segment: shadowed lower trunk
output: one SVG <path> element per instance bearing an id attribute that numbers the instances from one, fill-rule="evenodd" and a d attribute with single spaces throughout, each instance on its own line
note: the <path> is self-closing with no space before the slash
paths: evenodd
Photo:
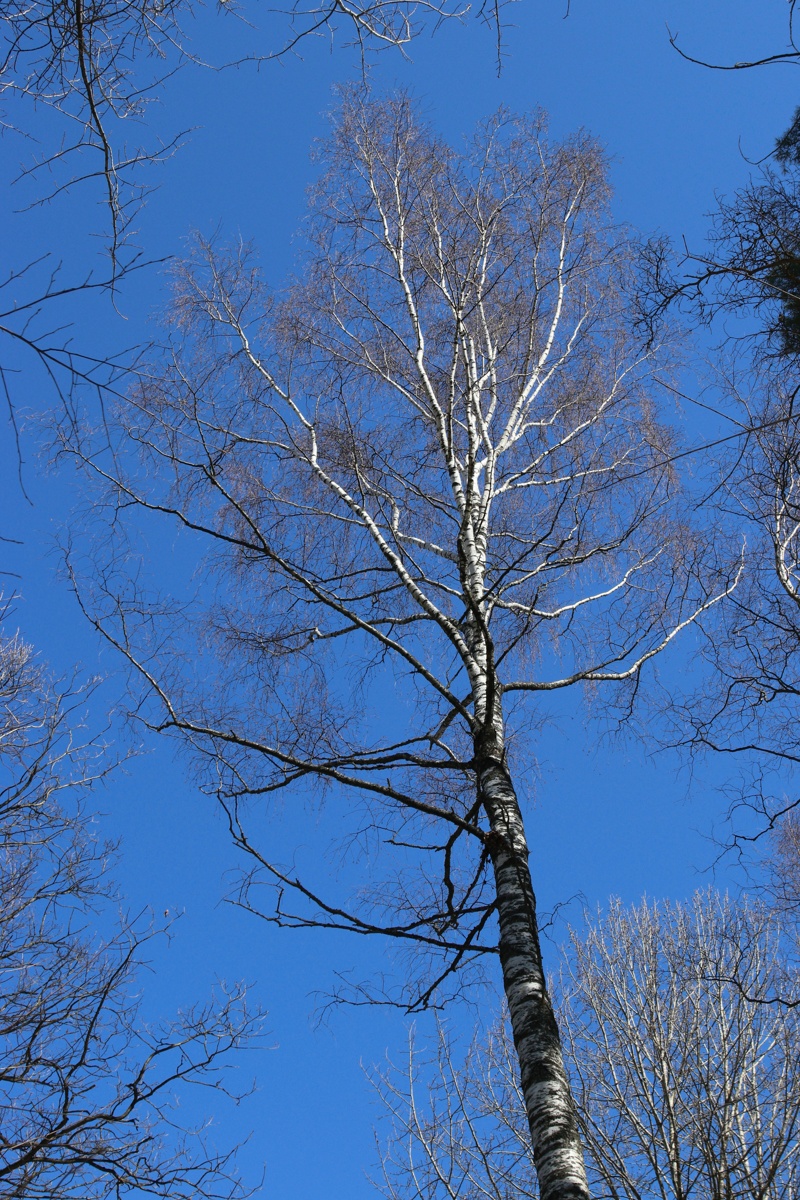
<path id="1" fill-rule="evenodd" d="M 491 828 L 486 842 L 493 864 L 500 932 L 500 958 L 514 1041 L 519 1060 L 521 1079 L 542 1200 L 589 1200 L 589 1191 L 572 1097 L 565 1069 L 561 1041 L 543 971 L 535 901 L 528 861 L 528 850 L 520 810 L 500 745 L 482 749 L 478 756 L 478 779 L 481 798 Z"/>

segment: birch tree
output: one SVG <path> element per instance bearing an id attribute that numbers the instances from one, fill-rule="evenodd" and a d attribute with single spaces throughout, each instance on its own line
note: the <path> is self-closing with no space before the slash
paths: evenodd
<path id="1" fill-rule="evenodd" d="M 401 1002 L 410 1010 L 440 1003 L 484 963 L 497 959 L 509 1008 L 542 1200 L 585 1200 L 588 1193 L 574 1109 L 543 967 L 523 808 L 522 735 L 528 711 L 535 724 L 549 694 L 609 682 L 627 706 L 644 665 L 725 592 L 733 579 L 703 569 L 700 539 L 681 518 L 680 492 L 668 465 L 673 440 L 656 415 L 660 351 L 637 341 L 634 318 L 635 246 L 609 221 L 603 156 L 586 134 L 551 143 L 541 114 L 518 121 L 501 112 L 456 152 L 424 126 L 406 98 L 364 103 L 348 94 L 333 124 L 311 206 L 301 278 L 278 294 L 268 292 L 244 245 L 219 252 L 204 243 L 177 273 L 169 346 L 96 437 L 78 422 L 63 429 L 63 444 L 95 482 L 89 524 L 107 515 L 91 552 L 76 541 L 68 555 L 85 610 L 146 685 L 151 725 L 186 740 L 223 806 L 234 841 L 254 863 L 238 898 L 253 911 L 282 926 L 332 928 L 415 948 Z M 318 790 L 338 866 L 359 852 L 356 887 L 326 890 L 318 857 L 304 874 L 300 849 L 272 854 L 261 816 Z M 157 593 L 146 591 L 140 518 L 166 518 L 186 533 Z M 177 601 L 181 561 L 205 561 L 203 583 Z M 362 987 L 358 1000 L 398 999 Z"/>
<path id="2" fill-rule="evenodd" d="M 745 899 L 738 902 L 711 892 L 697 894 L 689 905 L 646 903 L 627 911 L 618 904 L 582 938 L 574 937 L 564 1005 L 584 1134 L 598 1184 L 597 1196 L 634 1198 L 655 1187 L 666 1197 L 723 1196 L 787 1200 L 796 1193 L 800 1171 L 800 1080 L 796 1052 L 798 1012 L 775 1003 L 775 996 L 798 996 L 798 978 L 784 951 L 780 919 L 765 904 Z"/>

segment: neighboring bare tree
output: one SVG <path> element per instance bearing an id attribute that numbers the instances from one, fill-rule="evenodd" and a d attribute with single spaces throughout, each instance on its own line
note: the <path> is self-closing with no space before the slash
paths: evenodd
<path id="1" fill-rule="evenodd" d="M 713 405 L 730 420 L 705 460 L 710 489 L 724 522 L 732 520 L 746 531 L 748 546 L 743 581 L 729 605 L 717 609 L 708 629 L 707 656 L 712 669 L 703 678 L 702 695 L 693 695 L 681 710 L 675 739 L 736 756 L 741 762 L 745 808 L 758 810 L 759 822 L 736 821 L 735 837 L 740 846 L 766 833 L 796 799 L 771 797 L 772 773 L 784 774 L 778 789 L 782 791 L 800 763 L 797 728 L 800 687 L 800 416 L 797 367 L 800 350 L 800 172 L 794 153 L 786 149 L 779 168 L 765 166 L 747 185 L 717 207 L 707 254 L 687 256 L 676 270 L 663 247 L 651 248 L 652 284 L 657 315 L 678 299 L 715 330 L 722 329 Z"/>
<path id="2" fill-rule="evenodd" d="M 737 902 L 707 891 L 685 905 L 647 903 L 627 910 L 617 902 L 583 934 L 572 934 L 558 1015 L 570 1052 L 579 1120 L 587 1153 L 591 1194 L 598 1200 L 637 1200 L 654 1195 L 666 1200 L 792 1200 L 800 1183 L 800 1011 L 771 1004 L 775 993 L 790 988 L 797 997 L 800 980 L 784 960 L 779 921 L 765 906 L 747 899 Z M 538 1197 L 527 1135 L 524 1101 L 515 1078 L 513 1047 L 504 1022 L 487 1039 L 477 1039 L 466 1056 L 460 1056 L 440 1026 L 436 1059 L 430 1063 L 412 1046 L 408 1070 L 384 1073 L 375 1080 L 391 1119 L 391 1135 L 383 1160 L 384 1193 L 392 1199 L 454 1200 L 458 1197 Z"/>
<path id="3" fill-rule="evenodd" d="M 766 864 L 769 870 L 768 890 L 777 909 L 787 915 L 795 924 L 800 908 L 800 821 L 796 809 L 792 809 L 778 822 L 772 838 L 771 852 L 768 856 Z"/>
<path id="4" fill-rule="evenodd" d="M 186 1085 L 196 1083 L 226 1088 L 224 1068 L 231 1051 L 254 1031 L 241 988 L 222 993 L 221 1000 L 186 1010 L 175 1025 L 146 1025 L 137 1012 L 136 977 L 143 945 L 151 935 L 119 921 L 110 940 L 101 941 L 91 928 L 108 920 L 108 850 L 95 842 L 79 800 L 108 766 L 100 746 L 78 743 L 77 713 L 86 697 L 53 689 L 28 646 L 13 637 L 0 640 L 0 1109 L 0 1196 L 50 1200 L 95 1200 L 144 1195 L 175 1200 L 242 1195 L 231 1155 L 219 1155 L 204 1145 L 203 1131 L 182 1130 L 175 1107 Z"/>
<path id="5" fill-rule="evenodd" d="M 654 243 L 648 248 L 651 262 L 651 307 L 657 316 L 677 301 L 687 305 L 692 315 L 707 323 L 720 316 L 750 317 L 750 323 L 739 336 L 749 335 L 748 347 L 756 347 L 758 357 L 794 356 L 800 349 L 800 174 L 787 149 L 780 168 L 767 164 L 728 200 L 721 200 L 715 212 L 705 252 L 686 252 L 677 263 L 669 244 Z"/>
<path id="6" fill-rule="evenodd" d="M 25 173 L 51 177 L 39 202 L 43 203 L 69 188 L 94 180 L 101 181 L 108 215 L 111 258 L 115 259 L 130 217 L 144 191 L 142 168 L 171 154 L 178 138 L 149 147 L 127 143 L 135 127 L 142 128 L 147 106 L 160 97 L 162 85 L 181 65 L 196 60 L 182 26 L 196 15 L 200 6 L 190 0 L 95 0 L 88 5 L 82 0 L 0 0 L 3 39 L 0 48 L 0 99 L 6 106 L 0 128 L 33 136 L 40 153 Z M 465 15 L 470 6 L 453 6 L 446 0 L 326 0 L 320 4 L 298 0 L 283 14 L 288 26 L 284 45 L 265 50 L 253 44 L 246 57 L 257 63 L 289 53 L 307 37 L 348 28 L 363 51 L 407 44 L 428 23 Z M 52 148 L 36 109 L 49 110 L 57 115 Z M 480 5 L 479 15 L 500 24 L 501 3 Z M 217 19 L 234 19 L 221 2 Z"/>
<path id="7" fill-rule="evenodd" d="M 704 681 L 704 696 L 694 696 L 682 712 L 695 745 L 748 758 L 759 772 L 769 763 L 793 773 L 800 759 L 796 733 L 800 652 L 800 428 L 794 366 L 780 358 L 750 367 L 744 378 L 749 394 L 741 386 L 732 390 L 745 436 L 720 465 L 719 500 L 748 530 L 747 574 L 730 605 L 708 631 L 707 655 L 714 668 Z"/>
<path id="8" fill-rule="evenodd" d="M 23 174 L 35 174 L 47 180 L 38 203 L 44 203 L 72 187 L 100 180 L 108 215 L 110 254 L 115 261 L 130 214 L 142 192 L 140 167 L 169 153 L 173 146 L 160 146 L 157 151 L 127 146 L 124 140 L 142 120 L 148 103 L 161 82 L 157 76 L 147 79 L 143 63 L 155 60 L 171 73 L 180 54 L 178 18 L 189 6 L 174 0 L 99 1 L 88 6 L 81 0 L 55 4 L 52 0 L 2 0 L 0 11 L 4 34 L 0 64 L 0 96 L 5 104 L 5 133 L 17 132 L 35 140 L 39 155 Z M 57 115 L 52 132 L 47 134 L 48 123 L 37 110 L 51 110 Z"/>
<path id="9" fill-rule="evenodd" d="M 656 421 L 653 378 L 659 356 L 634 337 L 635 247 L 608 223 L 602 156 L 586 135 L 550 145 L 540 116 L 518 122 L 501 113 L 459 155 L 420 125 L 407 99 L 365 104 L 347 97 L 325 154 L 325 169 L 314 198 L 304 279 L 276 298 L 266 292 L 243 247 L 218 256 L 205 244 L 177 275 L 172 348 L 107 420 L 101 439 L 65 426 L 64 443 L 100 485 L 90 524 L 106 512 L 90 571 L 96 587 L 86 609 L 160 702 L 151 724 L 189 740 L 227 812 L 233 838 L 256 862 L 240 900 L 278 925 L 383 934 L 424 952 L 402 1001 L 410 1010 L 440 1002 L 462 971 L 499 953 L 543 1200 L 576 1200 L 588 1194 L 560 1042 L 545 981 L 522 810 L 515 789 L 506 723 L 525 715 L 520 702 L 586 683 L 616 682 L 626 707 L 642 667 L 733 584 L 704 576 L 694 535 L 677 517 L 677 489 L 668 467 L 670 436 Z M 355 895 L 326 896 L 323 884 L 264 851 L 253 809 L 316 788 L 337 797 L 332 838 L 339 857 L 364 849 Z M 175 603 L 167 593 L 181 587 L 169 567 L 162 598 L 148 599 L 139 575 L 136 513 L 164 515 L 205 546 L 210 570 L 191 603 Z M 265 882 L 276 889 L 274 910 L 258 899 Z M 397 873 L 380 874 L 388 855 Z"/>
<path id="10" fill-rule="evenodd" d="M 146 118 L 165 93 L 166 80 L 184 66 L 212 67 L 199 61 L 186 31 L 204 7 L 191 0 L 21 0 L 0 0 L 0 130 L 10 146 L 20 145 L 22 164 L 14 182 L 31 184 L 17 202 L 22 209 L 45 205 L 73 190 L 103 204 L 106 220 L 85 232 L 92 238 L 103 237 L 105 253 L 97 257 L 90 246 L 75 262 L 74 246 L 43 244 L 31 258 L 15 259 L 16 237 L 6 238 L 0 272 L 0 392 L 5 400 L 21 460 L 12 377 L 34 365 L 41 368 L 66 406 L 75 388 L 89 385 L 100 392 L 113 391 L 122 377 L 136 369 L 137 353 L 128 347 L 112 352 L 74 332 L 80 314 L 86 326 L 86 298 L 117 298 L 127 275 L 153 263 L 130 241 L 131 223 L 154 182 L 153 167 L 170 157 L 183 139 L 182 131 L 159 136 Z M 238 64 L 214 63 L 213 68 L 259 64 L 297 52 L 308 37 L 335 35 L 360 47 L 362 57 L 385 47 L 403 48 L 424 30 L 469 13 L 471 4 L 439 0 L 294 0 L 287 10 L 272 10 L 279 44 L 264 47 L 247 12 L 220 0 L 215 19 L 239 22 L 249 32 L 243 57 Z M 497 29 L 499 63 L 503 0 L 494 0 L 475 9 L 478 16 Z M 15 210 L 9 215 L 16 228 L 25 215 Z"/>
<path id="11" fill-rule="evenodd" d="M 0 271 L 0 382 L 21 460 L 12 377 L 38 363 L 65 404 L 77 384 L 111 389 L 134 364 L 136 355 L 104 353 L 101 340 L 90 346 L 83 337 L 76 342 L 73 325 L 87 298 L 116 295 L 127 274 L 144 264 L 139 253 L 125 244 L 130 223 L 146 190 L 145 169 L 170 154 L 178 141 L 128 145 L 137 128 L 142 134 L 147 106 L 157 95 L 162 75 L 173 71 L 181 59 L 177 18 L 185 7 L 175 0 L 100 0 L 88 5 L 82 0 L 0 0 L 0 123 L 8 162 L 15 146 L 24 160 L 14 181 L 9 172 L 3 183 L 33 182 L 33 191 L 21 189 L 16 207 L 5 215 L 9 224 Z M 104 253 L 97 258 L 93 252 L 76 259 L 74 245 L 45 244 L 29 258 L 18 259 L 15 254 L 26 209 L 46 205 L 74 189 L 103 202 L 107 219 L 99 227 L 75 231 L 75 241 L 84 232 L 105 237 Z M 149 75 L 145 63 L 157 61 L 163 70 Z"/>
<path id="12" fill-rule="evenodd" d="M 799 1010 L 774 1003 L 776 996 L 800 998 L 800 980 L 786 960 L 778 916 L 761 903 L 698 892 L 691 904 L 647 904 L 626 911 L 619 903 L 583 937 L 573 936 L 563 1004 L 563 1018 L 574 1065 L 581 1126 L 596 1178 L 597 1196 L 632 1200 L 651 1190 L 675 1200 L 719 1196 L 790 1200 L 800 1183 L 800 1066 L 796 1051 L 800 1022 Z"/>
<path id="13" fill-rule="evenodd" d="M 800 683 L 800 424 L 797 367 L 800 350 L 800 108 L 768 159 L 731 198 L 718 201 L 705 252 L 684 251 L 678 261 L 667 243 L 650 245 L 652 311 L 659 320 L 672 304 L 686 304 L 693 316 L 712 328 L 725 321 L 718 356 L 717 398 L 710 406 L 723 409 L 730 423 L 705 449 L 716 478 L 710 488 L 726 521 L 732 516 L 746 531 L 748 548 L 743 580 L 731 604 L 718 609 L 708 633 L 708 671 L 700 695 L 693 695 L 681 709 L 675 739 L 740 757 L 742 786 L 731 808 L 748 810 L 744 821 L 734 821 L 733 843 L 740 852 L 769 833 L 800 800 L 771 794 L 778 773 L 781 792 L 800 761 L 796 732 Z M 729 65 L 721 69 L 743 69 L 778 62 L 800 62 L 795 37 L 796 0 L 788 0 L 788 48 L 774 54 Z"/>
<path id="14" fill-rule="evenodd" d="M 506 1023 L 502 1021 L 487 1033 L 477 1032 L 465 1055 L 442 1021 L 438 1021 L 435 1055 L 418 1046 L 415 1029 L 410 1033 L 408 1062 L 403 1066 L 369 1072 L 384 1109 L 390 1130 L 383 1145 L 379 1136 L 380 1188 L 389 1200 L 458 1200 L 463 1196 L 500 1200 L 510 1197 L 539 1200 L 539 1192 L 513 1042 Z"/>

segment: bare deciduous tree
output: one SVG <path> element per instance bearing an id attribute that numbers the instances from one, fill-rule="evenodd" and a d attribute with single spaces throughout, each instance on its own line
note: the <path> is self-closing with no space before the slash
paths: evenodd
<path id="1" fill-rule="evenodd" d="M 39 155 L 25 173 L 51 177 L 40 202 L 44 203 L 70 187 L 100 179 L 109 219 L 111 256 L 115 258 L 127 221 L 126 215 L 141 192 L 138 167 L 171 151 L 169 145 L 153 152 L 140 147 L 126 147 L 123 138 L 141 121 L 149 97 L 158 85 L 157 78 L 145 78 L 144 60 L 162 62 L 166 71 L 175 69 L 168 57 L 179 37 L 177 18 L 185 6 L 174 0 L 162 4 L 159 0 L 101 0 L 88 6 L 81 0 L 62 4 L 47 0 L 4 0 L 0 12 L 4 34 L 0 71 L 0 96 L 5 104 L 5 129 L 30 135 L 29 125 L 38 130 Z M 57 113 L 55 146 L 51 148 L 45 122 L 32 111 L 40 107 Z"/>
<path id="2" fill-rule="evenodd" d="M 777 909 L 795 920 L 800 908 L 800 820 L 794 807 L 777 822 L 766 864 L 769 871 L 767 887 Z"/>
<path id="3" fill-rule="evenodd" d="M 171 349 L 109 419 L 99 443 L 75 426 L 64 428 L 64 444 L 101 486 L 92 515 L 108 514 L 90 570 L 95 587 L 83 601 L 97 627 L 121 650 L 159 704 L 151 724 L 185 738 L 208 768 L 207 783 L 223 803 L 234 839 L 256 862 L 240 900 L 277 924 L 387 935 L 423 952 L 403 998 L 410 1009 L 438 1002 L 459 974 L 497 953 L 508 1000 L 543 1200 L 576 1200 L 588 1194 L 566 1073 L 542 964 L 523 816 L 514 783 L 507 720 L 519 727 L 523 704 L 584 683 L 635 687 L 642 666 L 727 590 L 733 579 L 704 576 L 695 535 L 679 518 L 678 488 L 666 465 L 671 439 L 657 421 L 653 382 L 659 351 L 641 347 L 634 333 L 635 254 L 630 239 L 609 224 L 602 155 L 586 135 L 551 145 L 540 116 L 517 122 L 501 112 L 458 154 L 419 123 L 407 98 L 365 104 L 350 96 L 336 120 L 313 204 L 303 279 L 279 297 L 268 294 L 242 246 L 220 255 L 204 244 L 178 274 Z M 356 845 L 367 854 L 354 895 L 326 895 L 324 884 L 266 851 L 257 826 L 260 807 L 315 787 L 338 798 L 331 834 L 341 857 Z M 168 516 L 207 549 L 209 571 L 192 602 L 174 604 L 166 593 L 150 599 L 124 564 L 141 561 L 133 514 Z M 273 910 L 260 900 L 265 883 L 276 891 Z"/>
<path id="4" fill-rule="evenodd" d="M 798 979 L 786 960 L 778 917 L 761 903 L 698 892 L 691 904 L 644 904 L 627 912 L 618 904 L 582 938 L 572 937 L 572 963 L 565 984 L 564 1017 L 575 1070 L 582 1129 L 601 1196 L 634 1198 L 655 1187 L 669 1198 L 723 1196 L 786 1200 L 796 1194 L 800 1172 L 800 1071 L 797 1060 L 798 1010 L 773 1005 L 775 995 L 798 995 Z"/>
<path id="5" fill-rule="evenodd" d="M 232 1154 L 219 1154 L 204 1144 L 204 1131 L 182 1129 L 175 1101 L 192 1082 L 227 1088 L 225 1068 L 231 1051 L 254 1032 L 254 1018 L 246 1013 L 242 989 L 224 992 L 218 1000 L 186 1010 L 175 1024 L 147 1025 L 138 1014 L 135 979 L 148 932 L 118 921 L 112 937 L 102 942 L 92 929 L 108 908 L 108 848 L 96 843 L 78 801 L 108 766 L 101 746 L 80 743 L 77 716 L 85 696 L 53 688 L 29 647 L 14 637 L 0 640 L 0 1104 L 0 1196 L 81 1200 L 143 1195 L 170 1199 L 243 1195 Z"/>
<path id="6" fill-rule="evenodd" d="M 78 184 L 101 180 L 109 219 L 111 255 L 115 257 L 129 217 L 144 189 L 141 167 L 170 155 L 178 139 L 149 148 L 127 142 L 165 82 L 181 65 L 196 60 L 182 26 L 199 9 L 189 0 L 82 0 L 4 0 L 0 6 L 3 40 L 0 50 L 0 99 L 6 103 L 2 128 L 30 133 L 31 124 L 36 129 L 40 155 L 24 173 L 52 177 L 41 203 Z M 246 58 L 255 62 L 287 54 L 307 37 L 349 28 L 364 51 L 407 44 L 429 22 L 467 14 L 471 5 L 453 5 L 445 0 L 331 0 L 296 0 L 283 14 L 288 25 L 284 46 L 265 51 L 253 44 Z M 57 115 L 55 145 L 51 147 L 41 118 L 32 115 L 35 108 L 52 110 Z M 481 5 L 479 15 L 496 21 L 499 33 L 501 4 Z M 220 3 L 217 19 L 234 19 Z"/>
<path id="7" fill-rule="evenodd" d="M 170 154 L 179 139 L 147 145 L 143 117 L 161 82 L 159 71 L 149 74 L 145 62 L 157 62 L 168 75 L 180 60 L 178 16 L 183 6 L 175 0 L 97 0 L 89 5 L 82 0 L 2 0 L 0 7 L 0 127 L 9 146 L 20 147 L 23 163 L 14 179 L 9 166 L 5 185 L 34 181 L 33 192 L 22 192 L 7 219 L 16 236 L 5 239 L 0 279 L 0 385 L 17 442 L 18 459 L 22 462 L 11 378 L 37 364 L 65 403 L 76 384 L 111 389 L 136 360 L 132 353 L 115 354 L 75 337 L 76 303 L 117 293 L 125 277 L 144 264 L 140 253 L 125 244 L 131 220 L 146 190 L 144 169 Z M 69 262 L 73 246 L 42 244 L 29 258 L 17 259 L 15 253 L 26 210 L 48 204 L 74 188 L 102 201 L 107 219 L 89 231 L 107 239 L 102 258 L 84 254 L 85 261 Z M 143 139 L 131 146 L 132 135 Z"/>
<path id="8" fill-rule="evenodd" d="M 737 902 L 707 891 L 685 905 L 643 903 L 629 910 L 617 903 L 582 934 L 572 934 L 558 1014 L 570 1052 L 579 1120 L 587 1154 L 591 1192 L 597 1200 L 707 1200 L 708 1196 L 734 1200 L 790 1200 L 800 1183 L 800 1067 L 796 1054 L 800 1013 L 769 1003 L 777 992 L 800 982 L 783 955 L 779 922 L 767 907 L 747 899 Z M 538 1196 L 527 1137 L 524 1100 L 515 1077 L 513 1047 L 504 1022 L 487 1038 L 478 1038 L 464 1057 L 441 1026 L 433 1063 L 412 1045 L 408 1068 L 378 1074 L 375 1081 L 390 1117 L 391 1133 L 383 1158 L 384 1190 L 390 1199 L 454 1200 L 463 1195 L 479 1197 Z"/>
<path id="9" fill-rule="evenodd" d="M 131 224 L 154 181 L 152 168 L 171 157 L 183 139 L 184 131 L 157 134 L 147 119 L 170 77 L 184 67 L 215 68 L 256 65 L 297 52 L 308 38 L 335 35 L 360 47 L 362 56 L 386 47 L 402 48 L 425 29 L 467 15 L 472 5 L 443 0 L 295 0 L 284 10 L 272 10 L 280 44 L 264 47 L 248 12 L 240 27 L 249 29 L 245 54 L 238 63 L 202 63 L 186 31 L 204 7 L 187 0 L 0 0 L 0 128 L 11 145 L 21 145 L 23 162 L 13 183 L 29 182 L 35 188 L 8 214 L 16 227 L 27 208 L 41 207 L 76 189 L 102 203 L 106 219 L 89 233 L 105 239 L 105 256 L 84 253 L 82 262 L 69 262 L 68 247 L 43 243 L 33 257 L 16 261 L 8 238 L 0 268 L 0 353 L 0 385 L 21 456 L 11 379 L 32 363 L 42 369 L 64 404 L 77 386 L 112 392 L 123 376 L 136 368 L 137 353 L 127 348 L 112 352 L 75 335 L 76 319 L 88 297 L 117 297 L 127 276 L 151 264 L 131 240 Z M 497 28 L 499 63 L 502 1 L 476 7 L 476 16 Z M 214 19 L 229 22 L 245 17 L 236 5 L 220 0 Z"/>
<path id="10" fill-rule="evenodd" d="M 771 796 L 775 773 L 781 775 L 779 790 L 783 791 L 800 761 L 796 732 L 800 686 L 800 417 L 798 410 L 797 356 L 800 351 L 800 198 L 798 166 L 787 150 L 781 170 L 767 165 L 728 201 L 719 203 L 706 253 L 684 257 L 680 271 L 669 268 L 661 246 L 652 256 L 656 310 L 680 299 L 714 329 L 724 321 L 712 403 L 729 422 L 707 459 L 721 524 L 732 521 L 746 532 L 748 547 L 743 581 L 730 603 L 717 609 L 708 627 L 707 655 L 711 667 L 701 689 L 682 708 L 676 738 L 738 758 L 743 785 L 734 807 L 743 799 L 747 815 L 735 821 L 734 837 L 740 849 L 769 831 L 776 820 L 796 802 L 795 797 Z M 757 826 L 751 821 L 753 807 L 759 814 Z"/>
<path id="11" fill-rule="evenodd" d="M 760 358 L 795 354 L 800 343 L 800 243 L 797 236 L 800 225 L 800 196 L 797 170 L 788 146 L 782 155 L 782 167 L 766 164 L 729 200 L 720 200 L 714 215 L 705 251 L 684 253 L 677 265 L 669 245 L 656 242 L 649 247 L 653 311 L 660 313 L 675 301 L 688 302 L 692 316 L 708 324 L 721 315 L 752 318 L 748 328 L 740 330 L 742 339 L 749 334 L 751 348 L 757 342 Z"/>
<path id="12" fill-rule="evenodd" d="M 736 449 L 721 460 L 717 493 L 720 505 L 748 530 L 747 572 L 730 604 L 708 628 L 707 654 L 713 669 L 705 678 L 702 695 L 695 695 L 681 712 L 695 744 L 751 760 L 757 773 L 770 763 L 791 772 L 800 759 L 795 733 L 798 696 L 800 692 L 797 670 L 800 635 L 799 541 L 800 489 L 797 399 L 793 365 L 770 353 L 765 361 L 748 364 L 731 390 L 743 436 L 735 440 Z"/>
<path id="13" fill-rule="evenodd" d="M 443 1022 L 438 1022 L 435 1053 L 419 1045 L 415 1029 L 410 1033 L 408 1061 L 403 1066 L 372 1070 L 369 1075 L 385 1111 L 388 1134 L 378 1138 L 380 1169 L 379 1186 L 389 1200 L 406 1200 L 411 1196 L 420 1200 L 456 1200 L 463 1196 L 496 1200 L 512 1197 L 538 1200 L 539 1193 L 513 1043 L 506 1024 L 501 1021 L 487 1033 L 477 1032 L 465 1055 Z"/>

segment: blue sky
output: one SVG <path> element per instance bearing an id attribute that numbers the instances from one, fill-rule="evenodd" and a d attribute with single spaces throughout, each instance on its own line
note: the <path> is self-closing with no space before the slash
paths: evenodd
<path id="1" fill-rule="evenodd" d="M 503 73 L 496 75 L 492 32 L 473 21 L 451 24 L 410 47 L 411 62 L 385 51 L 369 68 L 374 88 L 408 87 L 441 133 L 456 141 L 501 103 L 515 110 L 544 106 L 556 136 L 584 125 L 599 138 L 612 158 L 616 217 L 641 229 L 701 244 L 715 195 L 732 192 L 787 124 L 799 99 L 795 67 L 728 73 L 707 71 L 681 60 L 668 43 L 667 24 L 688 51 L 725 61 L 768 53 L 785 42 L 785 0 L 573 0 L 568 18 L 563 0 L 522 0 L 508 7 Z M 247 977 L 269 1013 L 267 1045 L 242 1067 L 258 1074 L 259 1092 L 226 1123 L 240 1133 L 255 1130 L 242 1160 L 257 1171 L 266 1164 L 264 1195 L 289 1200 L 373 1195 L 364 1173 L 374 1161 L 371 1127 L 375 1111 L 360 1067 L 402 1047 L 405 1025 L 399 1016 L 364 1010 L 336 1013 L 321 1031 L 313 1027 L 314 990 L 326 988 L 335 969 L 367 970 L 382 952 L 341 937 L 277 932 L 219 903 L 233 862 L 221 822 L 189 781 L 185 765 L 162 745 L 152 747 L 99 798 L 105 829 L 122 839 L 121 883 L 130 906 L 184 914 L 143 982 L 152 1012 L 200 997 L 217 977 Z M 301 58 L 221 73 L 190 66 L 170 82 L 149 120 L 164 135 L 191 128 L 182 150 L 153 176 L 158 186 L 138 220 L 138 240 L 151 257 L 176 254 L 191 229 L 253 239 L 268 277 L 278 283 L 290 270 L 307 187 L 314 174 L 308 148 L 324 133 L 334 85 L 358 74 L 354 55 L 320 41 L 303 46 Z M 721 808 L 718 767 L 692 782 L 673 759 L 647 760 L 639 744 L 602 745 L 580 715 L 566 710 L 538 748 L 539 776 L 528 786 L 533 865 L 540 902 L 545 911 L 579 890 L 593 906 L 613 892 L 631 901 L 643 895 L 682 897 L 704 882 L 714 851 L 707 837 Z M 84 671 L 110 675 L 106 696 L 119 692 L 113 660 L 91 638 L 59 573 L 53 541 L 71 502 L 67 481 L 40 473 L 31 432 L 26 440 L 28 504 L 18 490 L 8 436 L 3 443 L 2 532 L 22 539 L 23 545 L 3 549 L 7 569 L 18 573 L 16 615 L 22 630 L 60 671 L 80 662 Z M 88 192 L 4 224 L 18 256 L 50 245 L 68 265 L 99 249 L 84 237 L 98 217 Z M 156 269 L 138 275 L 119 297 L 117 316 L 98 303 L 81 306 L 74 336 L 86 345 L 119 345 L 145 337 L 148 317 L 166 303 L 162 279 Z M 254 33 L 206 11 L 192 32 L 198 57 L 220 62 L 241 52 Z M 44 379 L 31 371 L 14 382 L 20 410 L 49 402 Z M 27 150 L 5 139 L 8 173 Z M 20 208 L 25 185 L 9 194 L 12 208 Z M 169 553 L 167 541 L 152 546 L 155 553 Z"/>

